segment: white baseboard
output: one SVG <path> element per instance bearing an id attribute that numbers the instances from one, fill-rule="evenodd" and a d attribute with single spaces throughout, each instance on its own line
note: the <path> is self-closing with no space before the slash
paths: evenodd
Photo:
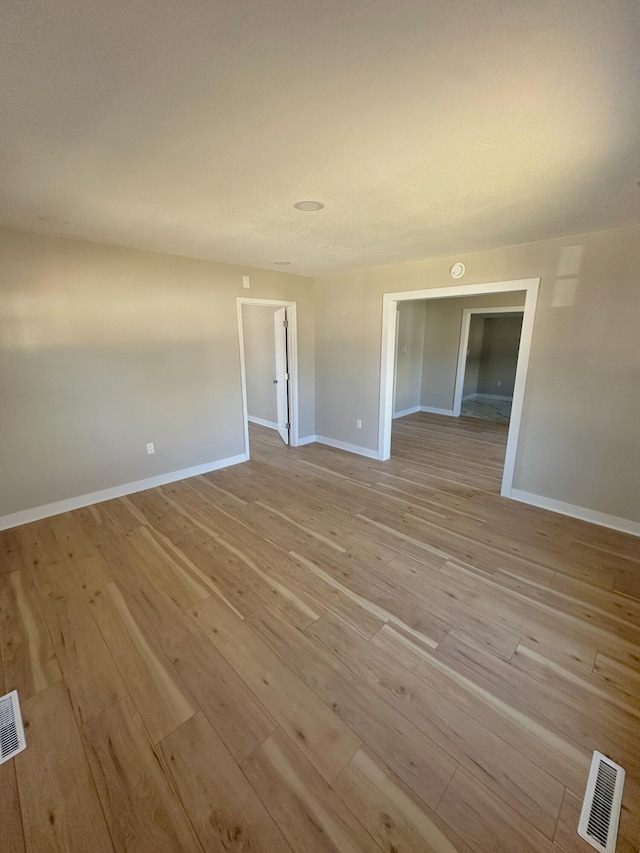
<path id="1" fill-rule="evenodd" d="M 395 419 L 403 417 L 421 411 L 421 406 L 415 406 L 410 408 L 397 412 L 393 415 L 393 419 Z"/>
<path id="2" fill-rule="evenodd" d="M 311 436 L 306 436 L 298 439 L 297 447 L 298 447 L 310 444 L 315 443 L 318 439 L 316 435 L 309 435 Z"/>
<path id="3" fill-rule="evenodd" d="M 510 495 L 512 499 L 588 522 L 640 537 L 640 522 L 615 516 L 542 496 L 517 489 L 512 489 Z"/>
<path id="4" fill-rule="evenodd" d="M 245 452 L 234 456 L 225 458 L 200 465 L 167 473 L 94 492 L 21 511 L 0 517 L 0 531 L 112 499 L 124 496 L 184 479 L 235 465 L 247 461 L 249 457 Z"/>
<path id="5" fill-rule="evenodd" d="M 352 453 L 374 459 L 378 458 L 377 450 L 374 450 L 333 439 L 321 436 L 315 436 L 316 442 L 338 449 L 344 450 Z"/>
<path id="6" fill-rule="evenodd" d="M 453 409 L 445 409 L 433 407 L 425 406 L 420 406 L 418 411 L 429 413 L 454 417 L 455 415 Z"/>
<path id="7" fill-rule="evenodd" d="M 252 423 L 276 430 L 278 429 L 278 424 L 275 422 L 249 415 L 247 419 Z"/>
<path id="8" fill-rule="evenodd" d="M 463 401 L 472 401 L 480 399 L 494 400 L 503 401 L 512 401 L 514 397 L 510 396 L 505 396 L 489 394 L 479 393 L 474 393 L 472 394 L 463 396 Z"/>

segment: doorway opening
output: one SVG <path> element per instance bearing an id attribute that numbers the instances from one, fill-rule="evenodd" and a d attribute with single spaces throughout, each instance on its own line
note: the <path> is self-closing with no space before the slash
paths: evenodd
<path id="1" fill-rule="evenodd" d="M 500 494 L 509 498 L 512 489 L 519 432 L 521 420 L 536 304 L 540 280 L 536 278 L 472 285 L 453 286 L 427 290 L 383 294 L 382 345 L 380 393 L 378 458 L 383 461 L 390 458 L 392 425 L 397 392 L 400 382 L 396 369 L 396 360 L 402 356 L 402 342 L 398 352 L 398 338 L 400 327 L 397 314 L 400 307 L 409 302 L 426 301 L 427 305 L 433 300 L 453 300 L 460 297 L 479 298 L 494 294 L 511 294 L 522 313 L 519 349 L 515 371 L 511 408 L 501 481 Z M 451 417 L 459 416 L 454 407 L 455 396 L 452 388 L 445 396 L 433 397 L 431 402 L 396 413 L 401 415 L 419 411 Z M 461 367 L 464 375 L 464 366 L 461 366 L 461 325 L 459 321 L 457 328 L 454 345 L 458 350 L 454 373 Z M 437 342 L 438 326 L 432 335 L 424 334 L 424 341 Z M 520 290 L 523 297 L 522 301 L 515 298 Z M 514 308 L 513 303 L 504 307 Z M 466 359 L 466 347 L 462 351 Z M 440 395 L 444 389 L 436 389 Z"/>
<path id="2" fill-rule="evenodd" d="M 472 417 L 506 424 L 510 421 L 523 316 L 523 306 L 503 306 L 491 308 L 464 308 L 462 312 L 462 322 L 455 385 L 453 412 L 454 416 Z"/>
<path id="3" fill-rule="evenodd" d="M 249 423 L 275 430 L 285 445 L 298 446 L 297 314 L 296 303 L 274 300 L 241 298 L 237 299 L 238 334 L 239 341 L 245 448 L 248 457 L 250 452 L 249 433 Z"/>

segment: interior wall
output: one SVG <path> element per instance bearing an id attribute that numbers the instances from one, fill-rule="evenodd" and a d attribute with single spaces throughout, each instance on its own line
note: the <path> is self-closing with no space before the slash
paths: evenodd
<path id="1" fill-rule="evenodd" d="M 484 325 L 484 331 L 478 371 L 477 393 L 485 395 L 492 395 L 513 397 L 516 370 L 522 325 L 522 317 L 486 317 Z"/>
<path id="2" fill-rule="evenodd" d="M 482 344 L 484 332 L 484 316 L 480 314 L 474 314 L 470 316 L 469 335 L 465 367 L 465 371 L 462 396 L 464 398 L 473 394 L 477 393 L 479 368 L 482 349 Z"/>
<path id="3" fill-rule="evenodd" d="M 534 494 L 636 521 L 640 520 L 637 424 L 640 420 L 640 396 L 632 394 L 640 369 L 637 329 L 640 324 L 640 227 L 612 230 L 494 250 L 310 280 L 286 274 L 122 249 L 87 242 L 0 229 L 0 515 L 235 455 L 244 451 L 235 298 L 242 295 L 298 302 L 301 437 L 315 433 L 373 450 L 377 448 L 382 293 L 455 285 L 447 273 L 453 261 L 465 260 L 467 284 L 541 276 L 541 283 L 513 487 Z M 251 273 L 252 291 L 242 290 L 241 275 Z M 155 441 L 156 455 L 145 454 L 146 441 Z M 593 405 L 593 388 L 598 388 L 598 406 Z"/>
<path id="4" fill-rule="evenodd" d="M 463 308 L 486 308 L 524 305 L 524 291 L 515 293 L 495 294 L 484 296 L 432 300 L 426 302 L 421 401 L 421 406 L 448 411 L 453 411 L 454 394 L 462 324 Z"/>
<path id="5" fill-rule="evenodd" d="M 513 487 L 541 496 L 631 520 L 640 521 L 640 500 L 637 425 L 640 421 L 640 395 L 633 393 L 640 374 L 640 349 L 637 342 L 640 325 L 640 227 L 606 231 L 491 250 L 473 254 L 417 262 L 316 279 L 317 433 L 372 450 L 377 449 L 381 343 L 382 295 L 386 292 L 417 290 L 460 284 L 450 278 L 449 270 L 454 261 L 463 260 L 466 266 L 465 285 L 535 277 L 541 278 Z M 356 418 L 362 419 L 362 430 L 356 429 Z"/>
<path id="6" fill-rule="evenodd" d="M 244 445 L 236 296 L 248 296 L 298 302 L 300 436 L 315 434 L 313 281 L 281 272 L 263 271 L 2 229 L 0 241 L 0 516 L 123 484 L 242 454 Z M 242 274 L 251 276 L 251 290 L 242 289 Z M 146 442 L 155 442 L 155 455 L 146 454 Z"/>
<path id="7" fill-rule="evenodd" d="M 276 386 L 272 383 L 276 374 L 274 316 L 277 307 L 251 304 L 244 304 L 242 308 L 248 416 L 275 424 L 277 420 Z"/>
<path id="8" fill-rule="evenodd" d="M 398 312 L 398 327 L 394 405 L 394 417 L 400 413 L 415 410 L 420 406 L 425 322 L 425 302 L 421 301 L 401 303 Z"/>

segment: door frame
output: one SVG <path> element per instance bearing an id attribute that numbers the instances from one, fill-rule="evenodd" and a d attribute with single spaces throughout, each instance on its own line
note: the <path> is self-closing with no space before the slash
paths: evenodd
<path id="1" fill-rule="evenodd" d="M 459 417 L 461 413 L 461 409 L 466 369 L 467 353 L 470 330 L 471 315 L 478 314 L 515 313 L 523 314 L 524 310 L 523 306 L 508 307 L 502 306 L 493 308 L 464 308 L 462 314 L 462 322 L 456 374 L 453 409 L 453 417 Z"/>
<path id="2" fill-rule="evenodd" d="M 540 278 L 526 279 L 453 286 L 409 291 L 383 293 L 379 417 L 378 459 L 384 461 L 390 458 L 393 406 L 393 383 L 396 353 L 396 315 L 399 302 L 487 295 L 520 291 L 525 291 L 525 304 L 512 407 L 505 458 L 501 491 L 501 496 L 510 497 L 512 490 L 519 434 L 521 422 L 524 397 Z"/>
<path id="3" fill-rule="evenodd" d="M 246 371 L 242 309 L 243 304 L 251 304 L 277 308 L 283 307 L 288 309 L 287 313 L 289 323 L 287 340 L 289 377 L 289 396 L 290 446 L 299 447 L 298 386 L 298 346 L 297 323 L 297 303 L 291 301 L 241 297 L 236 297 L 238 337 L 240 364 L 245 451 L 247 458 L 250 458 Z"/>

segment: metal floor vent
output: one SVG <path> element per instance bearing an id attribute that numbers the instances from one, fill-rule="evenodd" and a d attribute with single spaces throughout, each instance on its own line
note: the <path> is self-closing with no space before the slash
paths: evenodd
<path id="1" fill-rule="evenodd" d="M 578 834 L 601 853 L 615 853 L 619 819 L 625 775 L 624 769 L 597 751 L 593 755 L 584 801 L 578 825 Z"/>
<path id="2" fill-rule="evenodd" d="M 26 743 L 17 691 L 13 691 L 0 698 L 0 765 L 13 757 L 26 748 Z"/>

